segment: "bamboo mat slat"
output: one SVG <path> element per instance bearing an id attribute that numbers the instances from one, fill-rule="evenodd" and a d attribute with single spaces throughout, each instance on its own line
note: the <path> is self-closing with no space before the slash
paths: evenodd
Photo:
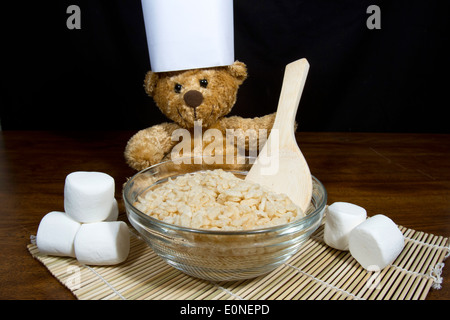
<path id="1" fill-rule="evenodd" d="M 441 274 L 445 259 L 449 256 L 449 238 L 428 234 L 399 226 L 405 238 L 405 247 L 395 261 L 389 266 L 378 272 L 369 272 L 362 268 L 352 257 L 348 251 L 340 251 L 327 246 L 323 240 L 323 224 L 294 256 L 285 263 L 268 274 L 251 279 L 228 282 L 212 282 L 191 277 L 169 266 L 149 248 L 145 242 L 130 227 L 131 245 L 129 257 L 123 264 L 112 266 L 90 266 L 82 265 L 74 258 L 46 256 L 39 253 L 37 246 L 33 242 L 27 246 L 30 254 L 47 268 L 49 272 L 74 294 L 79 300 L 143 300 L 147 299 L 188 300 L 301 300 L 305 299 L 324 300 L 352 299 L 379 300 L 391 299 L 424 300 L 431 288 L 439 289 L 442 281 Z"/>

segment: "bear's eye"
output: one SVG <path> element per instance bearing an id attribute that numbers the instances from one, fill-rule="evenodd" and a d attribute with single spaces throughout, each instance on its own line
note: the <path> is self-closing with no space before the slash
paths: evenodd
<path id="1" fill-rule="evenodd" d="M 206 88 L 208 84 L 208 81 L 205 79 L 201 79 L 199 82 L 201 87 Z"/>
<path id="2" fill-rule="evenodd" d="M 182 88 L 182 85 L 177 83 L 176 85 L 175 83 L 174 89 L 175 93 L 180 93 Z"/>

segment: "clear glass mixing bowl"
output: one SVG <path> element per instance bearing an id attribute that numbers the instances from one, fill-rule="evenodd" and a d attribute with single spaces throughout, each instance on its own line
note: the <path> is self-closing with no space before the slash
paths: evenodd
<path id="1" fill-rule="evenodd" d="M 306 216 L 290 223 L 269 228 L 240 231 L 219 231 L 188 228 L 166 223 L 151 217 L 140 211 L 133 205 L 136 201 L 138 196 L 171 178 L 190 173 L 221 168 L 232 172 L 239 177 L 244 178 L 251 166 L 254 159 L 246 157 L 243 165 L 209 164 L 192 158 L 188 161 L 178 164 L 173 161 L 166 161 L 150 167 L 139 172 L 127 181 L 123 190 L 123 197 L 129 221 L 153 250 L 170 265 L 185 273 L 195 277 L 213 281 L 226 281 L 252 278 L 270 272 L 288 260 L 321 224 L 327 200 L 327 193 L 320 181 L 313 177 L 313 190 L 311 202 Z"/>

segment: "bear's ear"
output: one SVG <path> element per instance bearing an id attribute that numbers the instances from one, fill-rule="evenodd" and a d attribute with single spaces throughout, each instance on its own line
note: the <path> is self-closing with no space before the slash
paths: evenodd
<path id="1" fill-rule="evenodd" d="M 247 68 L 245 64 L 239 61 L 235 61 L 232 65 L 228 66 L 228 70 L 231 75 L 236 78 L 240 86 L 241 83 L 242 84 L 247 77 Z"/>
<path id="2" fill-rule="evenodd" d="M 147 94 L 151 97 L 153 97 L 154 92 L 156 88 L 157 82 L 159 78 L 158 74 L 151 71 L 148 71 L 145 77 L 144 83 L 144 87 Z"/>

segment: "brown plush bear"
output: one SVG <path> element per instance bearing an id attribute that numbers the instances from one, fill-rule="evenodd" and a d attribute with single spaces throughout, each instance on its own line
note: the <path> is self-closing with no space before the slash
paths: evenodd
<path id="1" fill-rule="evenodd" d="M 194 124 L 201 127 L 203 132 L 208 129 L 218 129 L 225 137 L 227 129 L 241 130 L 245 131 L 250 129 L 258 135 L 259 129 L 266 129 L 268 135 L 275 119 L 275 113 L 255 118 L 243 118 L 238 116 L 224 117 L 230 112 L 236 101 L 238 88 L 247 77 L 247 69 L 244 63 L 237 61 L 230 66 L 206 68 L 202 69 L 193 69 L 182 71 L 156 73 L 149 71 L 145 77 L 144 86 L 148 95 L 152 97 L 159 108 L 172 122 L 161 123 L 139 131 L 128 141 L 125 152 L 126 161 L 133 169 L 140 170 L 170 158 L 172 149 L 180 142 L 179 138 L 174 138 L 174 132 L 178 129 L 186 129 L 194 135 Z M 236 152 L 227 148 L 225 153 Z"/>

